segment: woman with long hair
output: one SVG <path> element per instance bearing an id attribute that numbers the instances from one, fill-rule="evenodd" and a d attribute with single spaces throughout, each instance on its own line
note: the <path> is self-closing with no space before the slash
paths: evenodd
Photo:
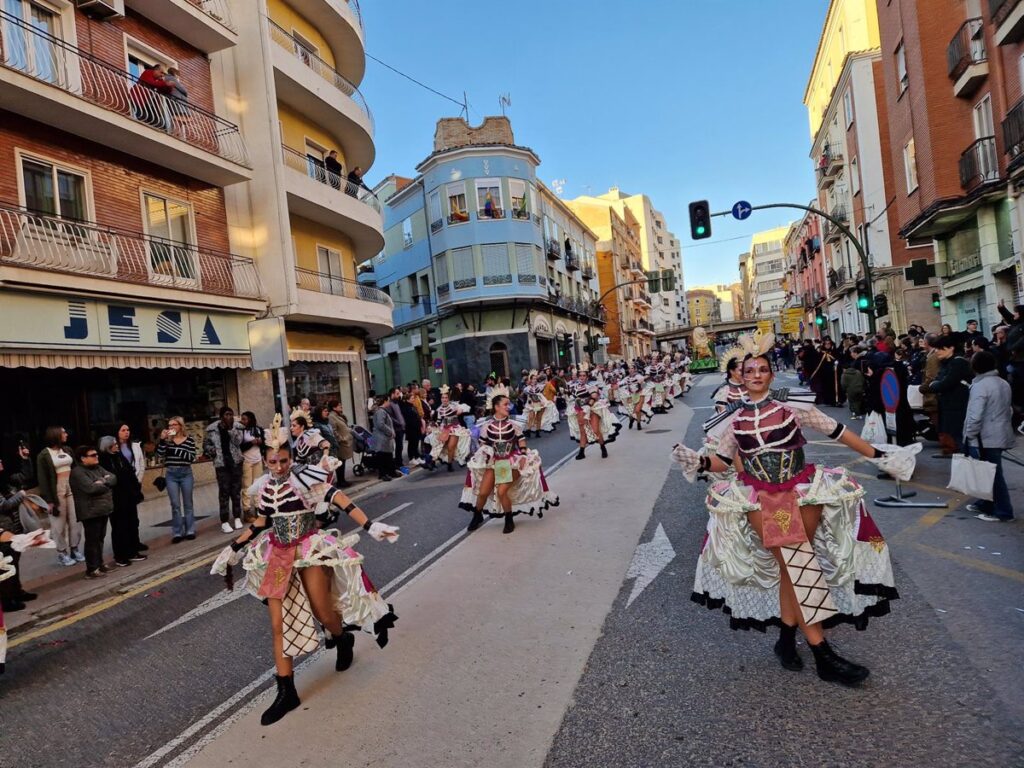
<path id="1" fill-rule="evenodd" d="M 244 411 L 240 417 L 242 432 L 242 437 L 240 447 L 242 454 L 242 475 L 241 494 L 243 522 L 249 522 L 254 515 L 254 507 L 253 498 L 249 491 L 256 479 L 264 473 L 262 453 L 263 448 L 264 432 L 259 425 L 256 415 L 251 411 Z"/>
<path id="2" fill-rule="evenodd" d="M 176 544 L 181 542 L 183 538 L 191 540 L 196 538 L 193 495 L 194 487 L 194 477 L 192 465 L 196 460 L 198 451 L 194 438 L 186 433 L 184 419 L 179 416 L 169 418 L 167 428 L 161 431 L 156 451 L 157 456 L 164 461 L 166 490 L 170 500 L 172 516 L 172 543 Z"/>
<path id="3" fill-rule="evenodd" d="M 130 431 L 125 424 L 120 427 L 118 437 L 106 436 L 101 438 L 98 445 L 100 466 L 115 476 L 116 482 L 112 489 L 113 499 L 113 508 L 110 516 L 111 542 L 115 563 L 120 567 L 128 567 L 132 562 L 145 561 L 147 557 L 138 550 L 139 531 L 138 504 L 142 497 L 141 486 L 133 463 L 122 453 L 120 440 L 123 432 L 127 431 L 126 440 L 130 443 Z"/>
<path id="4" fill-rule="evenodd" d="M 468 463 L 467 479 L 459 506 L 474 514 L 467 530 L 475 531 L 484 523 L 484 515 L 504 518 L 503 534 L 514 532 L 513 516 L 523 513 L 540 517 L 549 506 L 557 506 L 558 498 L 549 491 L 541 466 L 540 454 L 527 448 L 525 438 L 520 427 L 509 415 L 510 400 L 507 394 L 501 393 L 493 396 L 491 403 L 494 416 L 483 424 L 480 431 L 480 447 Z"/>
<path id="5" fill-rule="evenodd" d="M 430 447 L 430 455 L 434 462 L 443 461 L 447 463 L 448 471 L 452 473 L 455 462 L 464 465 L 468 459 L 471 446 L 471 434 L 469 429 L 462 425 L 461 419 L 470 412 L 470 406 L 451 400 L 449 388 L 446 384 L 440 388 L 441 398 L 440 404 L 434 414 L 434 422 L 425 441 Z"/>
<path id="6" fill-rule="evenodd" d="M 849 447 L 894 476 L 909 480 L 919 446 L 873 446 L 810 404 L 810 393 L 772 393 L 773 368 L 767 355 L 759 352 L 747 356 L 741 366 L 747 393 L 739 407 L 713 417 L 705 426 L 718 440 L 716 455 L 709 457 L 678 444 L 672 453 L 691 483 L 699 472 L 724 472 L 737 456 L 743 469 L 733 478 L 712 484 L 706 501 L 711 518 L 697 567 L 693 600 L 710 608 L 721 608 L 729 614 L 732 629 L 763 629 L 769 624 L 780 625 L 781 633 L 774 650 L 784 669 L 797 671 L 804 666 L 794 643 L 798 626 L 812 649 L 819 677 L 853 686 L 868 676 L 868 669 L 839 657 L 825 640 L 824 629 L 844 621 L 864 630 L 870 617 L 887 614 L 890 600 L 897 598 L 886 544 L 862 502 L 864 491 L 844 469 L 807 464 L 804 457 L 805 430 L 813 429 Z"/>
<path id="7" fill-rule="evenodd" d="M 41 497 L 48 503 L 51 517 L 51 536 L 56 545 L 58 562 L 64 566 L 72 566 L 85 561 L 84 548 L 84 530 L 76 515 L 75 502 L 70 483 L 70 477 L 74 462 L 71 451 L 67 447 L 68 433 L 62 426 L 50 426 L 44 433 L 44 447 L 36 457 L 36 473 Z"/>
<path id="8" fill-rule="evenodd" d="M 144 450 L 139 442 L 133 440 L 130 426 L 126 423 L 121 423 L 116 436 L 117 440 L 117 449 L 134 470 L 139 489 L 138 500 L 140 504 L 143 497 L 142 486 L 146 469 L 146 462 Z M 148 546 L 142 543 L 139 534 L 137 508 L 134 519 L 134 547 L 138 553 L 148 550 Z"/>

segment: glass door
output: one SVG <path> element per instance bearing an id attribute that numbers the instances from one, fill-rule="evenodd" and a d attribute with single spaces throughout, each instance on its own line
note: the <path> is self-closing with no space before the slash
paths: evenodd
<path id="1" fill-rule="evenodd" d="M 185 204 L 145 193 L 144 203 L 147 233 L 150 237 L 149 246 L 149 270 L 154 277 L 165 276 L 168 282 L 175 283 L 182 281 L 197 283 L 199 278 L 192 235 L 190 207 Z"/>
<path id="2" fill-rule="evenodd" d="M 320 286 L 320 292 L 344 297 L 344 278 L 341 261 L 341 254 L 337 251 L 318 245 L 317 249 Z"/>

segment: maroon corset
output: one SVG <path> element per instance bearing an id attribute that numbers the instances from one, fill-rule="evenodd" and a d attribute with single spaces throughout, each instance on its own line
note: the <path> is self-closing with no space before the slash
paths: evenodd
<path id="1" fill-rule="evenodd" d="M 794 412 L 776 401 L 769 399 L 756 403 L 745 402 L 733 418 L 732 427 L 739 451 L 743 454 L 752 455 L 766 450 L 785 451 L 797 450 L 806 444 Z"/>

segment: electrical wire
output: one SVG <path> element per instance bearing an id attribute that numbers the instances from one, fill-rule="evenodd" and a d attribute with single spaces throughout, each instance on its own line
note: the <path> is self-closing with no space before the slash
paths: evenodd
<path id="1" fill-rule="evenodd" d="M 365 53 L 366 58 L 370 59 L 384 67 L 414 83 L 424 89 L 452 102 L 468 112 L 468 104 L 464 101 L 460 101 L 441 92 L 427 85 L 413 77 L 384 62 L 368 53 Z"/>

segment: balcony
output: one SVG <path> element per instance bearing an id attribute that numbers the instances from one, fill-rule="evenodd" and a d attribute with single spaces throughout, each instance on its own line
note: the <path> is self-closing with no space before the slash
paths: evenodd
<path id="1" fill-rule="evenodd" d="M 561 245 L 555 240 L 545 239 L 545 252 L 548 260 L 555 261 L 562 258 L 562 254 Z"/>
<path id="2" fill-rule="evenodd" d="M 97 295 L 140 296 L 159 300 L 257 311 L 265 307 L 261 285 L 255 264 L 251 259 L 164 239 L 31 212 L 18 208 L 0 205 L 0 284 L 49 288 L 73 283 L 76 291 Z"/>
<path id="3" fill-rule="evenodd" d="M 584 317 L 589 317 L 597 321 L 604 322 L 603 314 L 604 308 L 600 305 L 582 298 L 567 297 L 558 293 L 548 296 L 548 301 L 555 306 L 568 311 L 575 313 Z"/>
<path id="4" fill-rule="evenodd" d="M 1014 169 L 1024 163 L 1024 99 L 1022 99 L 1008 111 L 1007 116 L 1002 122 L 1002 127 L 1006 151 L 1010 159 L 1010 169 Z"/>
<path id="5" fill-rule="evenodd" d="M 271 50 L 277 98 L 308 118 L 312 122 L 327 129 L 340 142 L 348 167 L 370 168 L 375 158 L 375 149 L 373 140 L 374 124 L 368 105 L 356 86 L 274 21 L 267 19 L 268 33 L 272 42 Z"/>
<path id="6" fill-rule="evenodd" d="M 135 157 L 142 158 L 218 187 L 251 179 L 246 146 L 236 126 L 186 100 L 173 99 L 143 85 L 132 76 L 0 10 L 0 103 L 5 109 Z"/>
<path id="7" fill-rule="evenodd" d="M 946 278 L 951 279 L 972 273 L 981 271 L 982 265 L 980 252 L 963 256 L 951 257 L 947 258 L 946 263 Z"/>
<path id="8" fill-rule="evenodd" d="M 506 212 L 504 209 L 493 206 L 489 208 L 479 208 L 477 212 L 477 218 L 479 221 L 494 220 L 500 220 L 506 218 Z"/>
<path id="9" fill-rule="evenodd" d="M 591 265 L 583 265 L 581 272 L 581 278 L 585 281 L 590 281 L 594 279 L 596 275 Z"/>
<path id="10" fill-rule="evenodd" d="M 357 264 L 376 255 L 384 248 L 383 227 L 380 203 L 370 190 L 356 187 L 336 174 L 325 169 L 319 161 L 282 144 L 282 159 L 286 167 L 285 184 L 289 210 L 298 215 L 344 233 L 352 240 Z"/>
<path id="11" fill-rule="evenodd" d="M 288 0 L 287 5 L 300 15 L 309 20 L 315 20 L 316 27 L 327 43 L 335 58 L 335 68 L 348 80 L 357 84 L 362 81 L 365 71 L 365 33 L 361 12 L 357 0 Z"/>
<path id="12" fill-rule="evenodd" d="M 565 269 L 569 272 L 579 271 L 581 267 L 578 259 L 569 252 L 565 258 Z"/>
<path id="13" fill-rule="evenodd" d="M 826 188 L 830 186 L 834 183 L 834 178 L 843 167 L 843 163 L 842 148 L 837 144 L 827 143 L 822 147 L 822 152 L 819 158 L 817 168 L 819 188 Z"/>
<path id="14" fill-rule="evenodd" d="M 969 192 L 981 185 L 999 180 L 999 167 L 994 137 L 985 137 L 977 140 L 968 147 L 961 156 L 959 163 L 960 182 L 963 189 Z"/>
<path id="15" fill-rule="evenodd" d="M 237 45 L 237 29 L 231 16 L 228 0 L 125 0 L 125 5 L 169 32 L 207 54 L 211 54 Z"/>
<path id="16" fill-rule="evenodd" d="M 990 13 L 995 30 L 994 37 L 996 44 L 1001 46 L 1016 43 L 1024 38 L 1024 4 L 1019 0 L 989 0 Z"/>
<path id="17" fill-rule="evenodd" d="M 360 328 L 375 339 L 388 334 L 393 330 L 393 303 L 388 294 L 374 287 L 341 277 L 302 268 L 295 268 L 298 291 L 298 310 L 289 316 L 291 320 Z"/>
<path id="18" fill-rule="evenodd" d="M 954 95 L 959 98 L 971 98 L 987 77 L 989 68 L 985 43 L 983 22 L 982 18 L 972 18 L 964 22 L 950 42 L 947 49 L 948 76 L 954 83 Z"/>
<path id="19" fill-rule="evenodd" d="M 635 260 L 632 264 L 632 269 L 638 278 L 645 278 L 646 274 L 641 263 Z"/>
<path id="20" fill-rule="evenodd" d="M 840 267 L 837 269 L 830 270 L 828 276 L 828 284 L 830 291 L 844 293 L 848 288 L 853 286 L 855 282 L 853 276 L 847 271 L 845 267 Z"/>

